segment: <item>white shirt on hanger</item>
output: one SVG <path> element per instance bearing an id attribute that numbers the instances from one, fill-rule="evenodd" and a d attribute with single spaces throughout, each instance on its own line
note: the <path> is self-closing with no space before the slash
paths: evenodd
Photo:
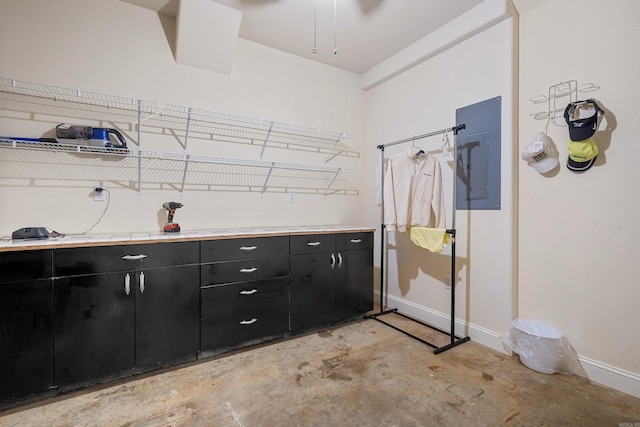
<path id="1" fill-rule="evenodd" d="M 446 228 L 446 222 L 444 198 L 442 187 L 442 176 L 440 164 L 435 156 L 424 154 L 416 156 L 416 148 L 412 147 L 389 158 L 387 168 L 384 178 L 384 223 L 388 230 L 404 232 L 413 227 Z"/>

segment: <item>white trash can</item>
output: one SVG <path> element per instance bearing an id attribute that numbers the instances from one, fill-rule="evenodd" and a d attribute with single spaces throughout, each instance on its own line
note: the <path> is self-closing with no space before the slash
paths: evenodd
<path id="1" fill-rule="evenodd" d="M 576 372 L 580 367 L 577 354 L 568 342 L 564 334 L 553 327 L 542 322 L 523 319 L 516 319 L 511 322 L 511 328 L 504 342 L 505 346 L 519 355 L 521 362 L 529 368 L 545 374 L 561 373 L 568 374 Z"/>

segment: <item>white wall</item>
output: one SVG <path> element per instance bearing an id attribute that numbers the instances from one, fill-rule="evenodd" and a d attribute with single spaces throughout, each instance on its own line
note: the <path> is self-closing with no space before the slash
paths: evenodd
<path id="1" fill-rule="evenodd" d="M 456 109 L 498 96 L 502 96 L 502 122 L 501 165 L 502 171 L 501 210 L 483 211 L 458 211 L 456 216 L 458 281 L 456 288 L 457 310 L 456 316 L 461 324 L 468 323 L 468 327 L 459 329 L 461 333 L 469 334 L 473 339 L 498 349 L 503 348 L 498 335 L 506 332 L 513 315 L 515 264 L 514 183 L 514 67 L 515 61 L 514 20 L 508 19 L 367 91 L 367 107 L 368 181 L 367 193 L 368 221 L 371 225 L 379 224 L 379 208 L 375 196 L 375 167 L 378 163 L 376 145 L 455 126 Z M 433 254 L 412 244 L 405 233 L 390 233 L 389 237 L 388 262 L 385 266 L 390 298 L 387 305 L 400 308 L 404 313 L 448 327 L 446 319 L 450 311 L 450 291 L 446 286 L 450 272 L 450 247 L 441 254 Z M 442 158 L 448 217 L 451 218 L 452 166 Z M 418 143 L 427 151 L 440 149 L 442 142 L 439 136 Z M 385 151 L 387 157 L 411 145 L 388 147 Z M 461 33 L 470 28 L 460 28 Z"/>
<path id="2" fill-rule="evenodd" d="M 7 0 L 0 2 L 0 77 L 101 93 L 206 109 L 356 135 L 358 139 L 347 143 L 358 151 L 362 149 L 364 130 L 364 96 L 360 89 L 360 76 L 239 39 L 231 76 L 176 64 L 172 50 L 175 33 L 175 22 L 150 11 L 119 1 L 87 0 L 63 0 L 52 2 L 33 0 Z M 12 207 L 1 212 L 0 236 L 6 236 L 19 227 L 46 226 L 66 234 L 86 231 L 99 218 L 104 206 L 89 197 L 92 187 L 99 184 L 110 190 L 111 202 L 108 212 L 92 233 L 158 231 L 167 217 L 160 207 L 164 201 L 175 200 L 186 204 L 175 217 L 185 230 L 206 228 L 321 224 L 359 224 L 363 222 L 363 196 L 330 196 L 297 194 L 295 203 L 289 203 L 288 194 L 211 191 L 186 191 L 182 198 L 177 190 L 143 188 L 141 195 L 129 188 L 122 188 L 117 179 L 101 181 L 101 177 L 87 178 L 92 173 L 78 170 L 71 157 L 37 157 L 27 165 L 38 175 L 45 173 L 52 178 L 64 172 L 71 179 L 14 179 L 5 167 L 0 174 L 0 198 Z M 38 136 L 58 123 L 32 123 L 0 119 L 0 135 Z M 327 157 L 270 149 L 265 152 L 265 160 L 321 165 Z M 359 173 L 347 176 L 355 190 L 362 186 L 364 157 L 348 159 L 346 166 L 358 169 Z M 151 151 L 164 142 L 142 137 L 142 147 Z M 1 150 L 0 161 L 15 164 L 15 154 Z M 219 145 L 204 147 L 207 155 L 219 155 Z M 330 162 L 328 166 L 344 166 L 339 158 Z M 170 150 L 180 153 L 182 149 L 177 143 Z"/>
<path id="3" fill-rule="evenodd" d="M 568 132 L 566 127 L 549 124 L 548 133 L 560 152 L 560 168 L 544 177 L 519 160 L 519 309 L 520 317 L 544 321 L 563 331 L 581 357 L 586 376 L 640 397 L 640 341 L 636 335 L 640 322 L 640 288 L 639 283 L 640 223 L 633 216 L 640 207 L 638 184 L 640 180 L 640 146 L 637 135 L 640 58 L 637 53 L 640 42 L 640 3 L 635 0 L 602 1 L 594 0 L 551 0 L 523 14 L 520 20 L 520 152 L 536 132 L 544 130 L 545 122 L 533 119 L 529 114 L 545 109 L 546 104 L 534 105 L 528 98 L 547 94 L 549 86 L 575 78 L 579 84 L 592 83 L 601 87 L 598 91 L 579 94 L 579 100 L 594 96 L 607 113 L 596 138 L 600 152 L 593 168 L 579 175 L 566 169 Z"/>

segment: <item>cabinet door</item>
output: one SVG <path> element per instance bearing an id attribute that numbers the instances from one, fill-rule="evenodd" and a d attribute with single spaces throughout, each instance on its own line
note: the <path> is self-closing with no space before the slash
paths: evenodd
<path id="1" fill-rule="evenodd" d="M 365 249 L 340 252 L 338 256 L 339 260 L 337 270 L 337 299 L 336 304 L 338 318 L 348 318 L 363 314 L 373 309 L 373 255 L 371 249 Z"/>
<path id="2" fill-rule="evenodd" d="M 88 381 L 112 375 L 134 367 L 134 325 L 135 293 L 131 282 L 131 290 L 127 293 L 125 277 L 127 273 L 111 273 L 61 278 L 54 280 L 54 353 L 55 357 L 54 372 L 56 384 L 70 384 Z"/>
<path id="3" fill-rule="evenodd" d="M 335 293 L 336 277 L 335 266 L 337 261 L 335 253 L 331 252 L 318 253 L 295 255 L 291 257 L 290 267 L 291 271 L 291 281 L 290 302 L 291 306 L 290 317 L 291 329 L 294 330 L 318 325 L 336 320 L 335 311 Z"/>
<path id="4" fill-rule="evenodd" d="M 166 363 L 192 355 L 195 360 L 199 347 L 199 320 L 200 316 L 199 299 L 199 267 L 196 265 L 143 270 L 135 272 L 136 278 L 136 366 Z"/>
<path id="5" fill-rule="evenodd" d="M 0 389 L 0 400 L 4 400 L 46 390 L 53 384 L 52 282 L 51 278 L 6 284 L 0 284 Z"/>

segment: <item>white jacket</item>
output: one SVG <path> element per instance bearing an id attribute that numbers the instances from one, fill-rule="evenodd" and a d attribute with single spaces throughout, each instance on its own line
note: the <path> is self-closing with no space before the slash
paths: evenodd
<path id="1" fill-rule="evenodd" d="M 435 157 L 424 154 L 416 157 L 414 147 L 390 157 L 384 179 L 384 222 L 388 230 L 404 232 L 413 227 L 446 228 L 445 208 L 440 164 Z"/>

